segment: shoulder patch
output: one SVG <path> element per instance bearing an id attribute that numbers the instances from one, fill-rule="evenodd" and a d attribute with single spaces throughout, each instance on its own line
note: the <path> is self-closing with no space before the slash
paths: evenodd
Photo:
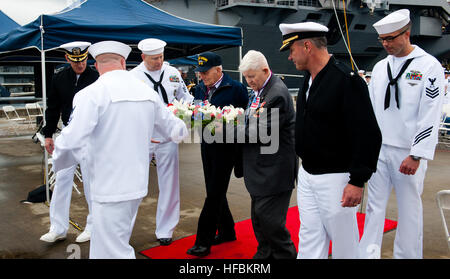
<path id="1" fill-rule="evenodd" d="M 179 82 L 180 80 L 177 75 L 173 75 L 169 76 L 169 78 L 170 82 Z"/>

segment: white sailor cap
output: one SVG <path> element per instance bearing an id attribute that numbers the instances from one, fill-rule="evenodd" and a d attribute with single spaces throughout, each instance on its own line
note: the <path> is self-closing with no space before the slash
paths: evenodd
<path id="1" fill-rule="evenodd" d="M 386 16 L 380 20 L 376 22 L 373 26 L 380 35 L 391 33 L 396 31 L 402 28 L 407 25 L 410 21 L 410 11 L 407 9 L 400 9 Z"/>
<path id="2" fill-rule="evenodd" d="M 328 29 L 327 27 L 321 24 L 314 22 L 303 22 L 299 23 L 289 24 L 283 23 L 279 25 L 279 28 L 282 33 L 282 38 L 283 40 L 281 48 L 280 46 L 280 51 L 286 51 L 294 41 L 309 38 L 326 36 Z"/>
<path id="3" fill-rule="evenodd" d="M 73 42 L 67 43 L 60 46 L 59 48 L 63 48 L 66 53 L 69 60 L 75 62 L 79 62 L 83 61 L 87 58 L 88 54 L 88 47 L 92 44 L 89 42 L 79 41 L 75 41 Z"/>
<path id="4" fill-rule="evenodd" d="M 153 55 L 160 54 L 164 52 L 164 47 L 168 44 L 164 41 L 154 38 L 148 38 L 150 39 L 145 39 L 140 41 L 138 44 L 138 49 L 142 51 L 143 54 L 148 55 Z"/>
<path id="5" fill-rule="evenodd" d="M 94 58 L 95 59 L 98 55 L 103 54 L 110 53 L 117 54 L 127 59 L 128 56 L 132 49 L 127 45 L 123 43 L 116 41 L 103 41 L 94 44 L 89 47 L 89 52 Z"/>

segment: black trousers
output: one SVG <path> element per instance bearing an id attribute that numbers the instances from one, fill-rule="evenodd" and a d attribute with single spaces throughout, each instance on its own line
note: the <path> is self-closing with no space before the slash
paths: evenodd
<path id="1" fill-rule="evenodd" d="M 235 237 L 234 221 L 230 210 L 228 204 L 226 196 L 230 178 L 234 164 L 234 156 L 236 148 L 235 144 L 215 143 L 209 144 L 201 143 L 201 152 L 206 188 L 206 199 L 199 218 L 197 232 L 197 236 L 195 244 L 198 245 L 210 247 L 216 234 L 226 237 Z"/>
<path id="2" fill-rule="evenodd" d="M 297 251 L 291 239 L 291 236 L 286 227 L 286 217 L 292 192 L 292 189 L 275 195 L 258 197 L 259 196 L 251 196 L 251 216 L 253 228 L 258 244 L 257 251 L 253 258 L 256 259 L 295 259 L 297 255 Z"/>

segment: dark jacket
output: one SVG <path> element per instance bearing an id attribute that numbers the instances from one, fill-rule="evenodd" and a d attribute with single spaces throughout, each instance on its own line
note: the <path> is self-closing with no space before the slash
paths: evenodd
<path id="1" fill-rule="evenodd" d="M 56 130 L 60 116 L 64 125 L 68 125 L 69 118 L 72 111 L 72 102 L 74 97 L 77 92 L 91 84 L 97 80 L 99 76 L 98 72 L 87 66 L 85 71 L 79 77 L 78 82 L 76 79 L 76 74 L 70 66 L 55 74 L 52 79 L 50 91 L 48 95 L 47 108 L 45 113 L 46 125 L 42 130 L 44 135 L 46 138 L 51 137 Z"/>
<path id="2" fill-rule="evenodd" d="M 246 108 L 248 101 L 248 92 L 246 88 L 242 83 L 232 80 L 228 75 L 224 73 L 224 76 L 219 86 L 213 94 L 210 103 L 218 107 L 222 107 L 232 105 L 236 107 Z M 196 100 L 205 100 L 206 94 L 206 87 L 202 81 L 195 87 L 194 98 Z"/>
<path id="3" fill-rule="evenodd" d="M 285 84 L 277 76 L 273 75 L 260 95 L 260 107 L 263 102 L 264 104 L 261 109 L 251 111 L 248 123 L 256 123 L 257 121 L 269 130 L 268 135 L 272 135 L 271 142 L 247 143 L 243 144 L 243 172 L 245 184 L 247 189 L 252 196 L 265 196 L 274 195 L 285 191 L 292 190 L 295 186 L 295 181 L 298 171 L 298 158 L 295 152 L 294 130 L 295 126 L 295 112 L 292 99 Z M 272 154 L 263 154 L 261 147 L 267 147 L 271 145 L 276 148 Z M 274 118 L 274 124 L 271 117 L 274 109 L 278 109 L 278 118 Z M 276 134 L 275 129 L 278 129 L 278 139 L 273 138 Z M 247 136 L 249 131 L 247 124 L 246 131 Z"/>
<path id="4" fill-rule="evenodd" d="M 224 164 L 235 168 L 237 163 L 239 165 L 235 169 L 235 175 L 238 177 L 242 177 L 242 160 L 239 160 L 241 154 L 239 145 L 233 143 L 206 143 L 202 137 L 202 155 L 205 173 L 207 167 L 211 173 L 217 172 L 221 172 Z M 225 72 L 221 83 L 212 96 L 210 103 L 218 107 L 222 107 L 230 105 L 237 107 L 246 108 L 248 103 L 248 92 L 246 88 L 242 83 L 232 80 Z M 202 81 L 195 87 L 194 100 L 205 100 L 206 94 L 206 87 Z M 208 180 L 215 181 L 216 179 L 213 175 L 209 176 Z M 214 154 L 215 158 L 205 158 L 209 156 L 205 154 Z M 205 164 L 209 164 L 211 166 L 205 166 Z M 223 135 L 224 141 L 225 142 L 225 135 Z M 208 159 L 212 160 L 210 164 Z M 219 164 L 218 160 L 222 160 Z"/>
<path id="5" fill-rule="evenodd" d="M 297 112 L 295 133 L 296 151 L 302 160 L 302 166 L 309 174 L 318 174 L 350 172 L 350 184 L 362 187 L 376 170 L 377 161 L 381 144 L 381 133 L 376 120 L 369 96 L 367 85 L 361 78 L 348 67 L 335 59 L 331 57 L 328 63 L 318 74 L 313 81 L 306 102 L 306 92 L 308 88 L 309 73 L 306 74 L 303 86 L 299 91 L 297 101 Z"/>

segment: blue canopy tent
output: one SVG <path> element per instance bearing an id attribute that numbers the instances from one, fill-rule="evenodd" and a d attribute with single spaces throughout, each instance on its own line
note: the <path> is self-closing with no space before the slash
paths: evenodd
<path id="1" fill-rule="evenodd" d="M 238 27 L 230 27 L 206 24 L 180 18 L 165 12 L 141 0 L 83 0 L 77 5 L 69 7 L 58 13 L 50 15 L 42 15 L 29 24 L 19 27 L 5 34 L 0 34 L 0 58 L 8 56 L 33 57 L 41 56 L 42 88 L 42 93 L 44 112 L 46 107 L 46 87 L 45 66 L 46 58 L 62 56 L 62 52 L 57 48 L 62 44 L 73 41 L 87 41 L 94 43 L 105 40 L 116 40 L 130 45 L 133 49 L 127 61 L 140 61 L 140 52 L 135 47 L 140 40 L 151 37 L 162 39 L 168 43 L 165 49 L 166 60 L 200 53 L 209 50 L 215 50 L 242 45 L 242 30 Z M 45 161 L 47 161 L 47 153 L 45 153 Z"/>
<path id="2" fill-rule="evenodd" d="M 186 57 L 176 58 L 168 61 L 170 64 L 175 65 L 186 65 L 193 66 L 197 65 L 198 55 L 192 55 Z"/>
<path id="3" fill-rule="evenodd" d="M 5 14 L 1 11 L 0 12 L 0 34 L 6 33 L 20 26 L 20 25 Z"/>
<path id="4" fill-rule="evenodd" d="M 145 38 L 152 37 L 162 39 L 168 43 L 165 53 L 166 58 L 170 59 L 199 53 L 208 50 L 213 50 L 242 45 L 242 32 L 240 27 L 230 27 L 199 23 L 174 16 L 156 8 L 142 0 L 84 0 L 79 6 L 68 8 L 56 14 L 48 15 L 42 15 L 37 19 L 6 34 L 0 34 L 0 54 L 21 50 L 23 55 L 34 54 L 28 50 L 32 49 L 49 53 L 60 45 L 72 41 L 88 41 L 92 43 L 105 40 L 117 40 L 132 46 L 134 50 L 129 59 L 133 61 L 139 61 L 140 54 L 136 49 L 137 42 Z"/>

